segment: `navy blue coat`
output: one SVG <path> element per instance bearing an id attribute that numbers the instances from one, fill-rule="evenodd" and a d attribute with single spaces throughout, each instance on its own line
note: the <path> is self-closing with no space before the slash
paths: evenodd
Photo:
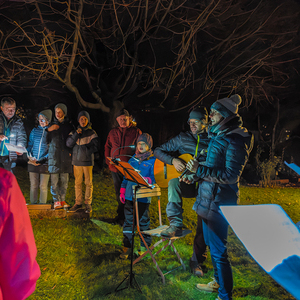
<path id="1" fill-rule="evenodd" d="M 192 208 L 203 218 L 212 220 L 215 213 L 219 213 L 219 205 L 232 205 L 237 204 L 239 197 L 239 180 L 253 146 L 253 136 L 246 129 L 241 127 L 242 123 L 241 118 L 235 114 L 235 116 L 224 119 L 219 125 L 214 132 L 209 132 L 210 141 L 207 151 L 207 155 L 205 163 L 199 166 L 197 170 L 196 175 L 202 182 L 199 186 L 195 204 Z"/>

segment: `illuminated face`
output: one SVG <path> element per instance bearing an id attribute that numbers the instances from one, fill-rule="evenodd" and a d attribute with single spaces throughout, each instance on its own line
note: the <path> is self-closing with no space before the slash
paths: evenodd
<path id="1" fill-rule="evenodd" d="M 59 108 L 56 108 L 55 110 L 55 114 L 56 118 L 60 121 L 64 119 L 65 116 L 63 111 Z"/>
<path id="2" fill-rule="evenodd" d="M 81 116 L 78 121 L 81 127 L 83 128 L 87 126 L 88 124 L 88 120 L 85 116 Z"/>
<path id="3" fill-rule="evenodd" d="M 211 109 L 209 116 L 211 120 L 211 124 L 214 125 L 219 123 L 223 118 L 221 114 L 217 111 L 215 109 Z"/>
<path id="4" fill-rule="evenodd" d="M 148 151 L 149 149 L 149 147 L 145 142 L 141 141 L 137 143 L 137 148 L 139 152 L 143 154 L 144 153 Z"/>
<path id="5" fill-rule="evenodd" d="M 195 134 L 199 133 L 204 130 L 205 126 L 202 122 L 202 121 L 195 119 L 190 119 L 188 122 L 189 126 L 190 124 L 190 129 L 193 134 Z"/>
<path id="6" fill-rule="evenodd" d="M 15 103 L 13 104 L 5 103 L 3 104 L 5 105 L 1 106 L 1 110 L 2 110 L 5 116 L 8 120 L 12 118 L 15 114 L 16 109 L 16 105 Z"/>
<path id="7" fill-rule="evenodd" d="M 47 119 L 42 115 L 39 115 L 39 123 L 41 127 L 44 127 L 49 125 L 49 123 Z"/>
<path id="8" fill-rule="evenodd" d="M 125 128 L 129 126 L 130 120 L 128 116 L 122 115 L 116 118 L 116 119 L 120 127 Z"/>

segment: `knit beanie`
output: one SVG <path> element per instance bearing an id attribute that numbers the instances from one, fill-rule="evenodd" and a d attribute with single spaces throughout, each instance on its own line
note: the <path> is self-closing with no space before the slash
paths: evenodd
<path id="1" fill-rule="evenodd" d="M 51 123 L 52 117 L 52 111 L 49 109 L 48 109 L 41 111 L 38 115 L 38 119 L 40 115 L 41 115 L 47 119 L 48 123 Z"/>
<path id="2" fill-rule="evenodd" d="M 153 140 L 151 136 L 151 135 L 148 134 L 148 133 L 144 133 L 140 135 L 137 140 L 137 143 L 143 141 L 141 142 L 145 142 L 148 146 L 150 150 L 151 149 L 153 145 Z"/>
<path id="3" fill-rule="evenodd" d="M 218 100 L 212 104 L 211 109 L 213 109 L 217 111 L 225 118 L 229 117 L 235 114 L 237 114 L 238 110 L 238 107 L 242 101 L 240 96 L 237 94 L 235 94 L 228 98 L 225 98 Z"/>
<path id="4" fill-rule="evenodd" d="M 86 111 L 83 111 L 79 112 L 77 120 L 79 121 L 80 117 L 83 116 L 87 118 L 89 123 L 90 123 L 90 116 L 88 112 Z"/>
<path id="5" fill-rule="evenodd" d="M 67 108 L 65 104 L 61 103 L 60 103 L 56 105 L 54 111 L 56 108 L 60 108 L 63 112 L 66 117 L 67 113 Z"/>
<path id="6" fill-rule="evenodd" d="M 128 111 L 126 109 L 122 109 L 117 113 L 116 118 L 122 115 L 124 115 L 129 117 L 130 116 Z"/>
<path id="7" fill-rule="evenodd" d="M 208 113 L 206 108 L 202 106 L 203 107 L 198 106 L 200 107 L 197 107 L 190 112 L 188 121 L 190 121 L 190 119 L 196 119 L 205 123 L 207 123 L 208 119 Z"/>

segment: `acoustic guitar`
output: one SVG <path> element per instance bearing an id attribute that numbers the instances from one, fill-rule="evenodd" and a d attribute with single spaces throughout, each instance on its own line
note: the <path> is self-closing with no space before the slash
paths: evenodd
<path id="1" fill-rule="evenodd" d="M 159 187 L 162 188 L 167 188 L 169 180 L 176 178 L 180 176 L 182 172 L 181 173 L 177 171 L 173 165 L 165 164 L 157 158 L 154 164 L 154 174 L 155 180 Z M 178 157 L 178 158 L 182 160 L 186 163 L 191 160 L 193 156 L 189 154 L 183 154 Z"/>

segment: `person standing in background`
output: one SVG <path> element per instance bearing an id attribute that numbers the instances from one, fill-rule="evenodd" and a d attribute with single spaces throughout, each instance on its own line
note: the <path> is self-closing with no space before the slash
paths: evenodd
<path id="1" fill-rule="evenodd" d="M 49 178 L 50 176 L 48 170 L 48 153 L 47 136 L 48 134 L 47 129 L 52 119 L 52 111 L 49 109 L 41 111 L 38 115 L 38 119 L 39 125 L 31 131 L 28 142 L 27 151 L 29 157 L 28 165 L 28 169 L 30 181 L 30 200 L 31 204 L 36 204 L 38 200 L 38 188 L 40 185 L 40 193 L 39 202 L 44 205 L 47 201 L 48 187 Z"/>
<path id="2" fill-rule="evenodd" d="M 54 209 L 67 208 L 69 207 L 65 200 L 69 179 L 69 174 L 72 173 L 72 164 L 71 149 L 66 146 L 66 141 L 68 136 L 71 131 L 75 129 L 71 122 L 69 120 L 67 116 L 67 109 L 66 104 L 60 103 L 55 106 L 55 117 L 53 123 L 48 129 L 48 142 L 49 146 L 48 153 L 48 170 L 50 174 L 51 180 L 51 186 L 50 190 L 53 198 L 54 205 Z"/>
<path id="3" fill-rule="evenodd" d="M 92 212 L 92 207 L 93 179 L 94 153 L 98 151 L 100 146 L 99 139 L 96 133 L 91 126 L 89 113 L 85 111 L 81 111 L 78 115 L 78 119 L 79 125 L 76 131 L 71 132 L 67 139 L 66 144 L 68 147 L 73 148 L 72 161 L 75 179 L 75 205 L 68 211 L 75 212 L 82 208 L 83 197 L 82 190 L 83 174 L 85 178 L 85 184 L 86 188 L 85 193 L 85 212 L 88 213 Z"/>
<path id="4" fill-rule="evenodd" d="M 131 117 L 126 109 L 121 109 L 118 113 L 116 117 L 119 126 L 113 128 L 109 133 L 105 145 L 105 157 L 119 158 L 123 161 L 127 161 L 133 156 L 135 152 L 135 145 L 138 137 L 142 134 L 141 130 L 132 124 Z M 118 172 L 117 169 L 106 160 L 106 162 L 111 172 L 114 184 L 117 203 L 118 201 L 117 215 L 114 221 L 118 223 L 123 227 L 124 221 L 124 204 L 120 200 L 120 192 L 121 184 L 123 180 L 123 175 Z"/>
<path id="5" fill-rule="evenodd" d="M 5 145 L 7 143 L 17 146 L 26 147 L 27 140 L 27 136 L 25 130 L 23 122 L 20 117 L 15 114 L 16 110 L 16 103 L 14 99 L 10 97 L 3 97 L 1 100 L 0 126 L 0 163 L 3 167 L 5 169 L 12 172 L 16 165 L 17 156 L 23 154 L 16 152 L 12 151 L 8 151 Z"/>

